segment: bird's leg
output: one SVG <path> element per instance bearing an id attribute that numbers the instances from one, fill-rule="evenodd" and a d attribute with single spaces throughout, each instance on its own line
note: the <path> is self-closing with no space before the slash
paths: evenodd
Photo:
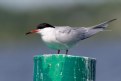
<path id="1" fill-rule="evenodd" d="M 60 50 L 58 50 L 58 55 L 60 52 Z"/>
<path id="2" fill-rule="evenodd" d="M 66 56 L 68 54 L 68 50 L 66 50 Z"/>

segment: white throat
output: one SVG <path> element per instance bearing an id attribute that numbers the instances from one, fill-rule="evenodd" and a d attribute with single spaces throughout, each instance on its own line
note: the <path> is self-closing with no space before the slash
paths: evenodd
<path id="1" fill-rule="evenodd" d="M 41 30 L 38 32 L 36 32 L 42 36 L 52 36 L 54 33 L 54 28 L 49 27 L 47 28 L 39 29 Z"/>

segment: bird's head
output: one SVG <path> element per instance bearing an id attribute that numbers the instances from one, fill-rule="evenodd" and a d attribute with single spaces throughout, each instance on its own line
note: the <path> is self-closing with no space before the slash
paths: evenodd
<path id="1" fill-rule="evenodd" d="M 30 34 L 37 33 L 41 32 L 42 29 L 49 28 L 55 28 L 55 27 L 47 23 L 42 23 L 38 25 L 36 29 L 33 30 L 26 33 L 26 35 Z"/>

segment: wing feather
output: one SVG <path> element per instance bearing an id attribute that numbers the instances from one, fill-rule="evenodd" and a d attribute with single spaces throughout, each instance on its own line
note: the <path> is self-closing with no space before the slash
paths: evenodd
<path id="1" fill-rule="evenodd" d="M 81 40 L 83 36 L 82 36 L 85 31 L 85 28 L 80 28 L 82 29 L 78 28 L 64 27 L 57 27 L 56 30 L 55 34 L 56 32 L 55 36 L 56 34 L 56 39 L 60 42 L 65 44 L 66 45 L 70 45 L 70 46 L 75 44 Z"/>

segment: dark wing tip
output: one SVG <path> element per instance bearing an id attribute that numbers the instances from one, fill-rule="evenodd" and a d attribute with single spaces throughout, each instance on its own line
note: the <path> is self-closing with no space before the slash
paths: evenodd
<path id="1" fill-rule="evenodd" d="M 112 19 L 107 22 L 111 22 L 118 19 Z"/>

